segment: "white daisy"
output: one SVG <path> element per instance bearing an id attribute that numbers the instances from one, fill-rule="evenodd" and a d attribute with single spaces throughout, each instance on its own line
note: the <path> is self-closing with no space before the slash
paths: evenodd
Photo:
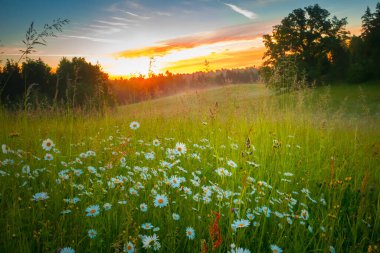
<path id="1" fill-rule="evenodd" d="M 49 151 L 53 148 L 54 148 L 55 145 L 52 140 L 48 138 L 49 139 L 44 140 L 42 143 L 42 147 L 45 151 Z"/>

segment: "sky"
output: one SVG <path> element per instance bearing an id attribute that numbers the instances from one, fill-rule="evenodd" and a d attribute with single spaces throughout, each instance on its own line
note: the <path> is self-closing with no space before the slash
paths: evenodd
<path id="1" fill-rule="evenodd" d="M 79 0 L 0 0 L 0 61 L 7 59 L 18 59 L 23 45 L 22 41 L 31 22 L 34 22 L 37 29 L 41 30 L 44 24 L 50 24 L 56 19 L 70 19 L 70 24 L 63 26 L 63 33 L 58 33 L 56 38 L 48 38 L 46 46 L 38 46 L 30 58 L 40 58 L 55 69 L 62 58 L 83 57 L 94 64 L 99 63 L 105 72 L 114 77 L 147 74 L 150 66 L 155 73 L 163 73 L 168 70 L 173 73 L 188 73 L 203 70 L 205 60 L 209 61 L 211 69 L 251 67 L 261 65 L 265 50 L 262 40 L 262 35 L 272 32 L 272 27 L 277 24 L 294 9 L 309 6 L 317 3 L 339 18 L 347 17 L 349 30 L 353 34 L 360 34 L 361 18 L 368 5 L 373 11 L 378 0 L 322 0 L 318 1 L 300 0 Z"/>

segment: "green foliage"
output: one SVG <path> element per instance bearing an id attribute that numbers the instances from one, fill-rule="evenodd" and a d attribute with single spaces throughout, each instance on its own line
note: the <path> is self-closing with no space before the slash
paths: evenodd
<path id="1" fill-rule="evenodd" d="M 260 69 L 260 73 L 266 86 L 273 90 L 277 92 L 284 93 L 296 90 L 299 90 L 308 86 L 306 79 L 305 71 L 297 65 L 296 57 L 290 56 L 278 59 L 276 64 L 272 68 L 268 67 L 264 67 Z"/>
<path id="2" fill-rule="evenodd" d="M 373 14 L 368 6 L 365 13 L 362 17 L 362 33 L 361 37 L 362 41 L 360 42 L 362 47 L 357 48 L 357 45 L 354 45 L 354 49 L 358 49 L 355 52 L 356 56 L 353 56 L 353 60 L 354 64 L 360 64 L 366 69 L 367 73 L 367 79 L 373 78 L 377 79 L 380 78 L 380 20 L 380 3 L 377 3 L 375 12 Z M 353 81 L 358 81 L 354 79 Z M 358 42 L 355 44 L 359 44 Z"/>
<path id="3" fill-rule="evenodd" d="M 58 109 L 58 107 L 76 108 L 78 107 L 88 110 L 103 110 L 107 107 L 116 105 L 108 84 L 108 75 L 102 71 L 100 65 L 94 65 L 88 62 L 83 58 L 74 58 L 70 60 L 63 58 L 60 62 L 58 67 L 56 73 L 52 73 L 50 67 L 40 59 L 36 60 L 28 59 L 22 63 L 22 69 L 16 62 L 8 61 L 0 75 L 1 79 L 8 79 L 8 85 L 4 87 L 2 101 L 8 108 L 19 109 L 20 107 L 24 109 L 39 108 L 53 108 Z"/>
<path id="4" fill-rule="evenodd" d="M 102 71 L 100 65 L 94 65 L 88 62 L 83 58 L 74 57 L 71 61 L 65 58 L 62 59 L 59 64 L 57 70 L 57 89 L 55 97 L 56 99 L 60 99 L 65 101 L 73 107 L 80 107 L 90 109 L 96 109 L 98 110 L 108 106 L 114 105 L 114 100 L 110 92 L 108 85 L 108 75 Z"/>
<path id="5" fill-rule="evenodd" d="M 264 35 L 264 43 L 267 50 L 264 56 L 266 60 L 264 65 L 276 68 L 282 68 L 275 65 L 282 64 L 285 58 L 292 58 L 297 69 L 304 72 L 308 81 L 321 80 L 326 79 L 331 72 L 334 66 L 339 66 L 343 60 L 345 52 L 344 44 L 347 39 L 348 32 L 344 29 L 347 23 L 346 18 L 340 19 L 335 17 L 330 18 L 330 13 L 316 4 L 317 5 L 305 7 L 304 9 L 296 9 L 281 21 L 281 24 L 274 26 L 271 36 L 268 34 Z"/>
<path id="6" fill-rule="evenodd" d="M 25 35 L 25 39 L 22 41 L 26 48 L 20 50 L 21 55 L 16 64 L 17 65 L 24 59 L 28 59 L 28 55 L 35 52 L 35 47 L 39 45 L 46 46 L 47 38 L 52 37 L 56 37 L 56 32 L 62 32 L 62 27 L 70 22 L 66 19 L 63 20 L 59 19 L 57 20 L 53 20 L 53 24 L 45 24 L 42 31 L 38 32 L 34 26 L 34 22 L 32 22 L 27 31 Z M 10 79 L 12 78 L 13 74 L 17 75 L 16 69 L 13 70 L 15 71 L 7 72 L 5 70 L 6 76 L 5 78 L 0 78 L 0 102 L 5 103 L 2 102 L 4 97 L 12 97 L 16 94 L 3 94 L 9 84 Z M 24 88 L 24 98 L 26 95 L 27 85 L 25 81 Z"/>

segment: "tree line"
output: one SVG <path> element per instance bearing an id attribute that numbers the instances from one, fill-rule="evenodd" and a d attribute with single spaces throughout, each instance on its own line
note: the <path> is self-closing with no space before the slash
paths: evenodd
<path id="1" fill-rule="evenodd" d="M 80 107 L 84 109 L 101 109 L 105 107 L 114 105 L 114 98 L 108 83 L 108 75 L 102 71 L 100 65 L 94 65 L 88 62 L 83 58 L 75 57 L 71 60 L 64 58 L 61 59 L 57 68 L 56 72 L 52 73 L 52 68 L 45 63 L 40 59 L 35 60 L 28 59 L 20 65 L 15 61 L 7 60 L 4 66 L 0 71 L 1 91 L 1 103 L 7 107 L 13 109 L 27 109 L 35 107 L 49 107 L 53 106 L 60 107 Z"/>
<path id="2" fill-rule="evenodd" d="M 109 106 L 131 103 L 173 94 L 183 91 L 221 85 L 258 82 L 259 78 L 258 70 L 254 66 L 241 69 L 224 69 L 213 71 L 206 70 L 188 74 L 174 74 L 168 71 L 164 74 L 157 74 L 151 73 L 149 77 L 142 76 L 110 80 L 108 74 L 103 72 L 99 64 L 94 65 L 82 58 L 75 57 L 70 60 L 66 58 L 61 59 L 55 72 L 45 63 L 40 59 L 27 59 L 21 65 L 14 61 L 8 60 L 0 70 L 0 83 L 7 83 L 1 86 L 1 103 L 9 109 L 22 109 L 56 107 L 61 108 L 68 107 L 72 108 L 93 109 L 99 110 Z"/>
<path id="3" fill-rule="evenodd" d="M 258 69 L 251 67 L 245 67 L 247 68 L 235 69 L 223 69 L 212 71 L 205 69 L 206 70 L 188 74 L 174 74 L 168 71 L 163 74 L 151 74 L 147 78 L 141 75 L 136 77 L 125 79 L 110 80 L 110 85 L 117 100 L 121 104 L 138 102 L 144 100 L 170 95 L 185 91 L 196 89 L 200 89 L 222 85 L 248 83 L 258 82 L 259 78 Z"/>
<path id="4" fill-rule="evenodd" d="M 327 82 L 346 81 L 356 83 L 380 78 L 380 3 L 377 4 L 373 13 L 368 6 L 362 18 L 362 32 L 360 36 L 350 36 L 346 29 L 347 23 L 347 18 L 340 19 L 335 16 L 331 17 L 330 13 L 317 4 L 294 10 L 277 25 L 273 27 L 272 34 L 266 34 L 263 38 L 266 49 L 264 56 L 264 65 L 260 71 L 263 81 L 270 87 L 281 90 L 297 89 L 305 85 L 316 84 Z"/>

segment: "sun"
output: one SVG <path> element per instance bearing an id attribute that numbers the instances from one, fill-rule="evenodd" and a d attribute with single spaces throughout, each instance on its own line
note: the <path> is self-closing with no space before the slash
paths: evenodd
<path id="1" fill-rule="evenodd" d="M 110 78 L 126 77 L 139 76 L 139 75 L 148 76 L 149 70 L 149 63 L 150 59 L 146 57 L 132 58 L 122 58 L 106 57 L 102 57 L 95 60 L 99 62 L 102 67 L 103 71 L 109 74 Z"/>

